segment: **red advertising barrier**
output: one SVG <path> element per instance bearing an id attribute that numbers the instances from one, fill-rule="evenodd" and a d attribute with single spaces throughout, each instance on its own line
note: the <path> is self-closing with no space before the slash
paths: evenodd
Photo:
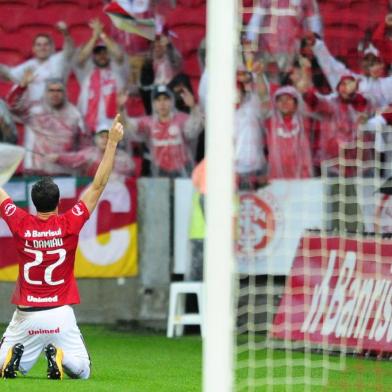
<path id="1" fill-rule="evenodd" d="M 273 323 L 272 337 L 291 340 L 302 340 L 317 344 L 324 343 L 331 347 L 347 347 L 360 350 L 392 351 L 392 241 L 379 238 L 364 237 L 350 238 L 334 236 L 324 236 L 308 232 L 301 240 L 282 299 Z"/>

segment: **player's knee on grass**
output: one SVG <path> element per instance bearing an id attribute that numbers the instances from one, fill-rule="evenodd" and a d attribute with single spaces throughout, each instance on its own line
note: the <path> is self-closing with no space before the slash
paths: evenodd
<path id="1" fill-rule="evenodd" d="M 63 365 L 64 371 L 70 378 L 77 379 L 89 379 L 91 370 L 90 367 L 90 359 L 83 359 L 74 357 L 64 356 Z"/>

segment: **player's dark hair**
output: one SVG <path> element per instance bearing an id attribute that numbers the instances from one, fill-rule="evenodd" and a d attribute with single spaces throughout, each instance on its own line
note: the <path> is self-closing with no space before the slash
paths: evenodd
<path id="1" fill-rule="evenodd" d="M 36 208 L 38 212 L 50 212 L 55 210 L 58 204 L 60 195 L 59 189 L 57 185 L 53 182 L 52 178 L 48 177 L 43 177 L 33 185 L 31 192 L 31 196 L 33 203 Z"/>

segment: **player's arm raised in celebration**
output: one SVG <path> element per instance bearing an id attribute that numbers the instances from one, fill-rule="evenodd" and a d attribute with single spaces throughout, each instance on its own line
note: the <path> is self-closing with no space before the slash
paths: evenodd
<path id="1" fill-rule="evenodd" d="M 4 200 L 8 199 L 10 197 L 4 189 L 0 187 L 0 205 L 2 204 Z"/>
<path id="2" fill-rule="evenodd" d="M 100 197 L 109 179 L 113 166 L 118 142 L 123 138 L 123 126 L 120 122 L 120 116 L 118 113 L 114 120 L 108 135 L 108 140 L 104 154 L 93 180 L 93 181 L 84 193 L 81 198 L 84 203 L 91 214 L 95 208 Z"/>

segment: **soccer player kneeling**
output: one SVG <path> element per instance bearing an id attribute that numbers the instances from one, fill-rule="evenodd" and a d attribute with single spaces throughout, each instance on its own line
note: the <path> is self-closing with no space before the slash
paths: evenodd
<path id="1" fill-rule="evenodd" d="M 15 378 L 18 370 L 24 375 L 31 369 L 43 350 L 48 362 L 47 377 L 51 379 L 63 379 L 64 372 L 72 378 L 88 379 L 90 375 L 90 359 L 70 305 L 78 304 L 80 300 L 74 273 L 75 254 L 81 229 L 95 208 L 112 171 L 117 144 L 123 138 L 123 127 L 117 115 L 109 132 L 109 139 L 103 157 L 92 182 L 75 205 L 63 215 L 58 215 L 58 206 L 60 195 L 58 186 L 48 177 L 42 178 L 32 187 L 31 196 L 37 211 L 36 215 L 30 214 L 16 206 L 6 192 L 0 187 L 0 215 L 8 225 L 13 235 L 18 253 L 19 274 L 11 302 L 17 306 L 12 319 L 0 341 L 0 375 L 5 378 Z"/>

